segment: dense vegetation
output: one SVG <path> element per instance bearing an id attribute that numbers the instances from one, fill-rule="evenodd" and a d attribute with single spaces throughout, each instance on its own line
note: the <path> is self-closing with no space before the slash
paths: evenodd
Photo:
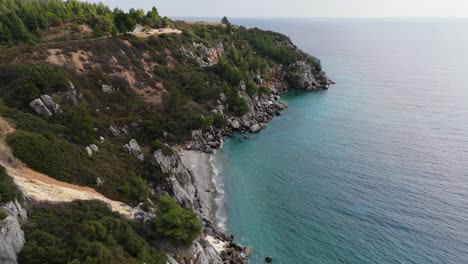
<path id="1" fill-rule="evenodd" d="M 145 24 L 154 27 L 168 26 L 169 22 L 168 19 L 160 17 L 156 8 L 154 8 L 145 14 L 141 9 L 137 10 L 133 9 L 127 13 L 117 8 L 112 11 L 101 3 L 95 4 L 74 0 L 63 1 L 59 0 L 28 1 L 26 0 L 2 0 L 0 3 L 0 44 L 11 45 L 22 42 L 29 43 L 33 43 L 41 39 L 50 28 L 72 25 L 71 30 L 80 33 L 80 28 L 76 25 L 86 24 L 92 27 L 94 34 L 94 38 L 108 34 L 116 35 L 119 33 L 125 33 L 133 30 L 137 23 Z"/>
<path id="2" fill-rule="evenodd" d="M 107 206 L 97 201 L 75 201 L 70 203 L 49 204 L 49 203 L 34 204 L 28 211 L 28 222 L 23 227 L 26 234 L 26 244 L 19 257 L 19 262 L 32 264 L 55 263 L 59 264 L 66 263 L 144 263 L 161 264 L 166 263 L 165 256 L 149 246 L 147 242 L 140 236 L 136 232 L 128 222 L 120 218 L 118 214 L 110 211 Z"/>
<path id="3" fill-rule="evenodd" d="M 120 150 L 116 150 L 111 146 L 101 148 L 91 159 L 84 149 L 50 134 L 46 135 L 18 130 L 8 137 L 7 142 L 11 146 L 14 156 L 17 157 L 33 169 L 48 175 L 56 179 L 63 181 L 81 185 L 91 186 L 110 198 L 127 202 L 131 204 L 136 204 L 141 201 L 145 201 L 149 196 L 149 190 L 146 182 L 140 175 L 151 173 L 151 167 L 147 167 L 143 166 L 136 160 L 128 154 Z M 96 186 L 96 178 L 100 178 L 106 182 L 100 186 Z M 147 169 L 150 171 L 143 171 Z"/>
<path id="4" fill-rule="evenodd" d="M 5 203 L 16 200 L 20 200 L 21 202 L 22 197 L 21 193 L 15 184 L 13 180 L 7 173 L 4 167 L 0 166 L 0 204 Z M 0 217 L 0 219 L 4 219 L 2 218 Z"/>
<path id="5" fill-rule="evenodd" d="M 193 211 L 180 207 L 174 199 L 168 196 L 165 196 L 160 199 L 158 206 L 159 212 L 154 224 L 157 234 L 165 238 L 169 239 L 177 245 L 190 245 L 192 241 L 200 235 L 202 226 L 198 220 L 196 215 Z"/>
<path id="6" fill-rule="evenodd" d="M 292 84 L 296 73 L 292 64 L 298 60 L 305 60 L 316 69 L 320 69 L 319 61 L 297 50 L 286 36 L 270 32 L 233 26 L 226 17 L 217 25 L 171 21 L 160 16 L 156 8 L 147 11 L 131 9 L 128 13 L 118 9 L 111 10 L 102 4 L 92 4 L 75 0 L 0 0 L 0 115 L 17 129 L 7 137 L 7 142 L 15 156 L 32 168 L 61 181 L 92 187 L 109 198 L 133 205 L 150 200 L 157 201 L 156 219 L 146 230 L 149 234 L 134 231 L 130 224 L 98 202 L 75 202 L 67 204 L 34 204 L 30 210 L 30 220 L 25 227 L 27 243 L 20 257 L 21 263 L 164 263 L 164 258 L 147 244 L 148 240 L 168 240 L 176 246 L 187 246 L 200 235 L 201 227 L 195 212 L 181 207 L 175 200 L 167 196 L 160 197 L 160 190 L 168 190 L 166 176 L 152 163 L 151 152 L 160 149 L 168 155 L 173 151 L 167 146 L 182 143 L 190 139 L 193 130 L 214 127 L 222 128 L 227 125 L 226 116 L 234 115 L 241 116 L 248 112 L 248 105 L 239 93 L 240 83 L 245 83 L 246 92 L 250 97 L 270 95 L 271 91 L 267 84 L 258 82 L 258 76 L 267 81 L 276 78 L 274 68 L 287 70 Z M 60 112 L 48 117 L 40 116 L 31 109 L 30 101 L 48 94 L 60 107 Z M 134 29 L 137 24 L 154 28 L 171 26 L 182 30 L 183 34 L 162 35 L 139 38 L 125 33 Z M 10 178 L 0 169 L 0 203 L 19 196 Z M 146 156 L 142 163 L 121 148 L 132 138 L 136 138 Z M 224 115 L 211 111 L 218 105 L 221 92 L 226 96 L 227 102 Z M 218 56 L 215 63 L 207 63 L 206 51 L 215 48 Z M 64 58 L 79 57 L 73 64 L 70 60 L 47 60 L 53 51 L 60 51 L 56 57 Z M 89 156 L 84 147 L 94 143 L 100 150 Z M 71 92 L 76 101 L 72 102 L 63 95 Z M 90 35 L 82 35 L 82 28 L 91 28 Z M 103 85 L 112 86 L 112 92 L 103 92 Z M 86 41 L 66 41 L 70 39 L 93 38 Z M 111 133 L 110 126 L 120 131 L 118 135 Z M 97 178 L 103 179 L 103 184 L 97 185 Z M 150 192 L 150 186 L 156 193 Z"/>

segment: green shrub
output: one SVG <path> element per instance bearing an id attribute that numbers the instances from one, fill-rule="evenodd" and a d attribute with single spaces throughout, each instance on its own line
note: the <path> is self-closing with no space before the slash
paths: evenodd
<path id="1" fill-rule="evenodd" d="M 58 135 L 59 134 L 63 134 L 66 130 L 64 126 L 57 124 L 52 124 L 34 115 L 27 113 L 22 112 L 16 109 L 6 107 L 1 101 L 0 104 L 0 115 L 10 121 L 14 124 L 16 129 L 24 130 L 37 133 L 44 134 L 50 134 L 50 133 Z"/>
<path id="2" fill-rule="evenodd" d="M 270 95 L 271 93 L 271 89 L 269 87 L 265 86 L 259 86 L 258 89 L 258 94 L 261 95 Z"/>
<path id="3" fill-rule="evenodd" d="M 213 118 L 213 125 L 217 128 L 225 128 L 223 127 L 227 126 L 227 122 L 224 116 L 220 115 L 215 115 Z"/>
<path id="4" fill-rule="evenodd" d="M 11 134 L 7 138 L 7 143 L 11 148 L 14 156 L 18 158 L 25 163 L 31 168 L 58 180 L 81 185 L 89 186 L 95 188 L 100 192 L 110 198 L 130 203 L 135 204 L 148 198 L 148 189 L 147 184 L 138 176 L 146 173 L 138 160 L 121 150 L 121 147 L 117 147 L 109 144 L 100 148 L 99 152 L 94 154 L 92 158 L 90 158 L 83 147 L 70 143 L 66 140 L 55 137 L 52 135 L 45 137 L 39 134 L 18 130 Z M 96 187 L 96 180 L 98 177 L 106 181 L 102 186 Z"/>
<path id="5" fill-rule="evenodd" d="M 154 224 L 156 233 L 170 240 L 176 245 L 189 245 L 200 235 L 202 226 L 197 217 L 196 213 L 191 210 L 183 208 L 172 198 L 168 196 L 163 196 L 158 203 L 158 214 Z"/>
<path id="6" fill-rule="evenodd" d="M 69 133 L 71 136 L 73 141 L 79 144 L 87 145 L 93 143 L 95 139 L 95 135 L 96 133 L 94 129 L 94 125 L 92 120 L 87 109 L 83 107 L 80 107 L 71 115 L 69 125 Z"/>
<path id="7" fill-rule="evenodd" d="M 62 70 L 55 66 L 43 63 L 39 64 L 33 64 L 25 65 L 20 68 L 18 83 L 18 98 L 26 104 L 30 102 L 31 100 L 37 98 L 41 94 L 49 94 L 53 92 L 64 91 L 68 90 L 70 85 Z"/>
<path id="8" fill-rule="evenodd" d="M 2 221 L 8 217 L 9 215 L 7 211 L 3 208 L 0 208 L 0 221 Z"/>
<path id="9" fill-rule="evenodd" d="M 249 110 L 248 106 L 245 100 L 241 97 L 236 92 L 232 92 L 228 97 L 229 110 L 239 116 L 241 116 L 247 113 Z"/>
<path id="10" fill-rule="evenodd" d="M 25 232 L 27 242 L 19 256 L 19 263 L 58 263 L 142 263 L 163 264 L 166 260 L 164 255 L 149 246 L 145 240 L 137 234 L 130 224 L 116 213 L 110 211 L 108 207 L 99 201 L 75 201 L 70 203 L 51 204 L 53 203 L 33 204 L 28 213 L 29 219 L 23 228 Z"/>
<path id="11" fill-rule="evenodd" d="M 13 180 L 7 173 L 4 167 L 0 166 L 0 203 L 5 203 L 16 200 L 22 200 L 22 195 L 20 191 L 17 187 Z"/>

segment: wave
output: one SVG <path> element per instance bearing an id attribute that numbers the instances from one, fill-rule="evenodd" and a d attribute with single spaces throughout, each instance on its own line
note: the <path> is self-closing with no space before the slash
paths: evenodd
<path id="1" fill-rule="evenodd" d="M 221 174 L 222 168 L 221 162 L 216 161 L 216 150 L 213 155 L 212 154 L 209 160 L 213 173 L 212 177 L 212 181 L 216 187 L 217 193 L 215 200 L 216 207 L 216 211 L 215 216 L 216 217 L 215 222 L 220 231 L 225 232 L 227 231 L 227 222 L 228 218 L 226 205 L 225 186 L 224 180 Z M 220 148 L 222 148 L 224 143 L 222 140 Z"/>

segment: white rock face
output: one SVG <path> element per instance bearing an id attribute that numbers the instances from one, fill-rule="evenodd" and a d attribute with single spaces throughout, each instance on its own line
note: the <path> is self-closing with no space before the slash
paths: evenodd
<path id="1" fill-rule="evenodd" d="M 92 144 L 88 147 L 94 152 L 98 152 L 99 150 L 98 146 L 94 144 Z"/>
<path id="2" fill-rule="evenodd" d="M 135 139 L 131 139 L 128 144 L 124 145 L 123 148 L 126 152 L 137 157 L 140 161 L 144 161 L 144 155 L 141 149 L 141 148 Z"/>
<path id="3" fill-rule="evenodd" d="M 21 251 L 25 243 L 24 233 L 21 228 L 20 223 L 22 221 L 27 221 L 27 216 L 26 212 L 16 200 L 13 202 L 9 202 L 2 208 L 8 212 L 8 216 L 4 220 L 0 221 L 0 263 L 5 264 L 17 264 L 17 256 Z"/>
<path id="4" fill-rule="evenodd" d="M 93 152 L 91 148 L 89 146 L 84 149 L 86 150 L 89 157 L 92 157 Z"/>
<path id="5" fill-rule="evenodd" d="M 115 89 L 111 86 L 107 85 L 102 85 L 102 91 L 105 93 L 110 93 L 114 92 Z"/>
<path id="6" fill-rule="evenodd" d="M 46 106 L 40 98 L 39 98 L 32 100 L 29 105 L 36 113 L 45 117 L 51 117 L 52 115 L 52 113 Z"/>
<path id="7" fill-rule="evenodd" d="M 197 189 L 195 185 L 192 173 L 186 168 L 181 161 L 179 156 L 175 152 L 171 154 L 166 156 L 161 150 L 158 150 L 153 153 L 152 162 L 156 165 L 160 167 L 162 172 L 169 174 L 168 182 L 170 185 L 174 194 L 174 198 L 181 204 L 186 208 L 190 208 L 195 210 L 199 208 L 198 202 Z"/>
<path id="8" fill-rule="evenodd" d="M 53 100 L 51 96 L 47 95 L 41 95 L 40 98 L 44 104 L 52 113 L 56 114 L 61 112 L 60 106 L 56 103 Z"/>

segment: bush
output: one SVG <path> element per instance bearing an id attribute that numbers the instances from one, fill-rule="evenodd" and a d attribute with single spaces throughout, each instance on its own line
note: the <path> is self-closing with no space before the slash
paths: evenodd
<path id="1" fill-rule="evenodd" d="M 141 165 L 138 160 L 128 154 L 123 152 L 120 147 L 114 147 L 109 144 L 102 148 L 90 158 L 83 147 L 72 144 L 63 139 L 58 138 L 51 135 L 45 137 L 39 134 L 18 130 L 11 134 L 7 138 L 7 143 L 12 148 L 13 155 L 28 165 L 32 169 L 48 175 L 58 180 L 81 185 L 89 186 L 95 188 L 100 192 L 110 198 L 133 204 L 146 200 L 149 194 L 147 184 L 138 176 L 145 173 Z M 96 188 L 96 177 L 105 180 L 105 184 Z"/>
<path id="2" fill-rule="evenodd" d="M 20 191 L 17 187 L 13 180 L 7 173 L 4 167 L 0 166 L 0 203 L 5 203 L 16 200 L 22 200 L 22 195 Z"/>
<path id="3" fill-rule="evenodd" d="M 191 210 L 183 208 L 172 198 L 168 196 L 163 196 L 158 203 L 158 216 L 155 220 L 154 224 L 156 233 L 170 240 L 176 245 L 189 245 L 200 235 L 202 226 L 200 222 L 198 221 L 196 213 Z"/>
<path id="4" fill-rule="evenodd" d="M 241 116 L 247 113 L 249 110 L 248 106 L 245 100 L 236 93 L 232 93 L 228 98 L 229 110 L 239 116 Z"/>
<path id="5" fill-rule="evenodd" d="M 70 85 L 62 70 L 61 71 L 58 67 L 43 63 L 41 64 L 35 64 L 25 65 L 20 68 L 20 71 L 18 83 L 18 98 L 26 104 L 37 97 L 41 94 L 49 94 L 53 92 L 64 91 L 68 90 Z"/>
<path id="6" fill-rule="evenodd" d="M 259 86 L 258 90 L 258 94 L 261 95 L 270 95 L 271 93 L 271 89 L 269 87 L 265 86 Z"/>
<path id="7" fill-rule="evenodd" d="M 164 264 L 166 260 L 164 255 L 149 246 L 145 240 L 139 236 L 127 221 L 122 219 L 117 213 L 111 212 L 107 206 L 97 201 L 73 201 L 75 202 L 54 204 L 50 203 L 34 204 L 28 212 L 29 220 L 24 227 L 27 242 L 19 256 L 20 263 L 99 263 L 141 263 Z"/>
<path id="8" fill-rule="evenodd" d="M 9 215 L 7 211 L 3 208 L 0 208 L 0 221 L 2 221 L 8 217 Z"/>
<path id="9" fill-rule="evenodd" d="M 86 145 L 90 144 L 94 142 L 96 133 L 94 129 L 94 125 L 88 111 L 84 107 L 80 107 L 71 115 L 69 125 L 69 134 L 71 135 L 72 139 L 75 143 Z"/>

